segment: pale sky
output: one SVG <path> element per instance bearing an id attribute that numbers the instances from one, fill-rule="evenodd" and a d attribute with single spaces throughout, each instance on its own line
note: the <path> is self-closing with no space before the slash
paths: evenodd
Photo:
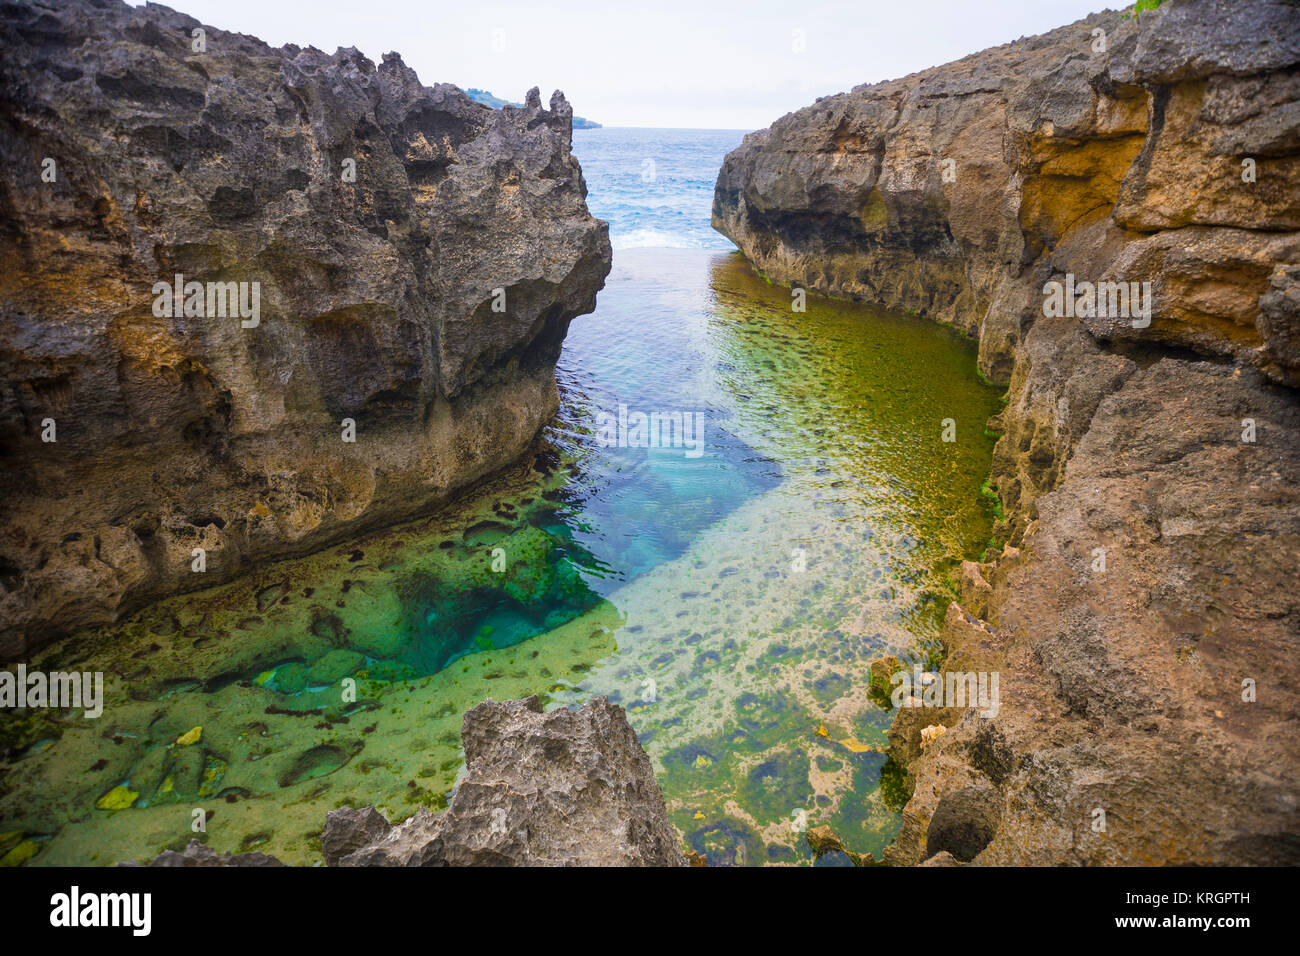
<path id="1" fill-rule="evenodd" d="M 758 0 L 742 3 L 677 0 L 650 3 L 594 2 L 512 3 L 472 0 L 174 0 L 169 4 L 214 27 L 254 35 L 276 46 L 289 42 L 326 50 L 355 46 L 377 63 L 384 52 L 396 50 L 427 85 L 438 81 L 485 89 L 505 99 L 521 101 L 528 87 L 539 86 L 545 103 L 554 89 L 562 89 L 578 114 L 610 126 L 758 129 L 821 95 L 845 91 L 861 83 L 894 78 L 1074 21 L 1103 6 L 1099 0 L 863 0 L 859 2 L 783 3 Z"/>

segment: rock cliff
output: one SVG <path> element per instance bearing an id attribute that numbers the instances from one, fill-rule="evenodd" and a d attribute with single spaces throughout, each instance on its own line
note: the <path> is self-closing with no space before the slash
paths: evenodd
<path id="1" fill-rule="evenodd" d="M 683 866 L 687 865 L 649 761 L 621 708 L 600 697 L 574 712 L 562 709 L 544 713 L 536 696 L 524 700 L 483 703 L 465 715 L 462 732 L 467 768 L 446 810 L 435 815 L 423 809 L 403 823 L 392 827 L 374 808 L 336 810 L 328 814 L 322 842 L 327 864 L 347 866 L 571 865 L 646 866 Z"/>
<path id="2" fill-rule="evenodd" d="M 0 659 L 13 659 L 57 633 L 109 621 L 159 595 L 217 583 L 251 564 L 316 549 L 367 528 L 409 518 L 519 456 L 558 405 L 553 370 L 570 318 L 591 310 L 612 261 L 606 225 L 588 215 L 582 173 L 570 150 L 572 110 L 558 91 L 545 109 L 534 89 L 522 108 L 489 109 L 448 84 L 425 87 L 395 53 L 377 66 L 355 50 L 274 49 L 252 37 L 217 30 L 163 6 L 39 1 L 7 4 L 0 13 L 0 257 L 6 262 L 0 288 Z"/>
<path id="3" fill-rule="evenodd" d="M 1300 401 L 1300 9 L 1279 0 L 1172 0 L 1139 15 L 1108 12 L 908 77 L 828 97 L 749 136 L 725 161 L 715 192 L 714 223 L 771 279 L 953 322 L 977 338 L 983 373 L 1009 386 L 1007 407 L 998 417 L 993 482 L 1008 511 L 996 532 L 1005 545 L 962 567 L 961 600 L 948 609 L 943 673 L 1000 672 L 1000 709 L 992 718 L 967 708 L 900 709 L 890 736 L 914 786 L 891 862 L 1238 864 L 1300 862 L 1300 657 Z M 1099 283 L 1124 283 L 1134 301 L 1101 303 Z M 1053 283 L 1078 295 L 1068 309 L 1053 308 Z M 953 408 L 935 418 L 952 417 L 970 433 L 982 427 Z"/>

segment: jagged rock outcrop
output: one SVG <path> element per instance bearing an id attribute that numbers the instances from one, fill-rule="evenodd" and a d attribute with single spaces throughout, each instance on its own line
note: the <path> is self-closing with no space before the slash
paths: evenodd
<path id="1" fill-rule="evenodd" d="M 0 255 L 5 262 L 0 298 L 0 659 L 12 659 L 53 634 L 108 621 L 158 595 L 215 583 L 251 564 L 316 549 L 362 530 L 411 517 L 520 455 L 558 405 L 553 370 L 570 318 L 591 309 L 612 261 L 606 225 L 588 215 L 582 171 L 570 151 L 572 109 L 558 92 L 545 109 L 535 89 L 522 108 L 489 109 L 447 84 L 425 87 L 395 53 L 376 66 L 357 51 L 268 46 L 252 37 L 218 30 L 164 7 L 106 1 L 6 3 L 0 17 Z M 154 287 L 177 277 L 202 284 L 199 296 L 182 287 L 177 307 Z M 194 572 L 195 548 L 205 551 L 206 571 Z M 355 442 L 343 441 L 345 418 L 355 424 Z"/>
<path id="2" fill-rule="evenodd" d="M 915 788 L 888 862 L 946 864 L 1271 864 L 1300 862 L 1300 591 L 1300 401 L 1300 14 L 1294 4 L 1264 0 L 1169 0 L 1136 18 L 1108 12 L 902 79 L 826 98 L 747 138 L 726 160 L 715 193 L 714 222 L 771 279 L 933 316 L 977 336 L 982 371 L 1010 386 L 992 476 L 1009 514 L 996 531 L 1008 545 L 983 565 L 967 562 L 944 630 L 945 672 L 999 671 L 1001 704 L 995 717 L 955 708 L 900 708 L 891 733 L 892 754 L 907 766 Z M 1151 324 L 1134 315 L 1047 316 L 1048 282 L 1151 282 Z"/>
<path id="3" fill-rule="evenodd" d="M 1274 379 L 1299 385 L 1300 351 L 1288 343 L 1296 321 L 1294 298 L 1278 297 L 1279 316 L 1260 321 L 1261 299 L 1279 266 L 1300 258 L 1300 119 L 1299 36 L 1295 6 L 1282 0 L 1178 0 L 1132 19 L 1108 12 L 904 78 L 825 98 L 753 135 L 727 157 L 717 182 L 713 221 L 757 267 L 777 279 L 939 318 L 979 335 L 984 372 L 1005 382 L 1027 325 L 1042 310 L 1044 282 L 1070 271 L 1091 282 L 1139 278 L 1153 281 L 1156 307 L 1150 329 L 1099 316 L 1082 323 L 1100 338 L 1175 344 L 1261 367 Z M 1254 160 L 1254 182 L 1243 181 L 1245 159 Z"/>
<path id="4" fill-rule="evenodd" d="M 484 703 L 465 714 L 462 731 L 467 769 L 445 811 L 435 814 L 422 809 L 402 824 L 392 826 L 373 808 L 330 811 L 321 840 L 328 865 L 353 866 L 562 865 L 683 866 L 687 864 L 648 759 L 620 708 L 599 697 L 576 711 L 560 709 L 544 713 L 536 696 L 524 700 Z"/>

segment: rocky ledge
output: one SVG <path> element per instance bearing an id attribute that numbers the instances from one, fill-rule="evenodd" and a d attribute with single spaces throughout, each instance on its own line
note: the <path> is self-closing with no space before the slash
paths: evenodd
<path id="1" fill-rule="evenodd" d="M 558 405 L 553 370 L 570 318 L 591 310 L 612 262 L 606 224 L 589 216 L 581 168 L 570 152 L 572 110 L 558 91 L 545 109 L 534 89 L 523 107 L 482 107 L 452 85 L 425 87 L 395 53 L 377 66 L 357 51 L 270 46 L 150 3 L 35 1 L 0 8 L 0 256 L 6 263 L 0 293 L 0 659 L 15 659 L 56 634 L 109 621 L 160 595 L 217 583 L 253 564 L 314 550 L 373 527 L 410 518 L 520 455 Z"/>
<path id="2" fill-rule="evenodd" d="M 943 673 L 999 672 L 1001 704 L 995 717 L 964 708 L 903 707 L 891 731 L 892 750 L 915 786 L 887 861 L 904 864 L 1264 864 L 1300 862 L 1300 596 L 1294 575 L 1300 562 L 1300 20 L 1294 4 L 1264 0 L 1169 0 L 1141 15 L 1108 12 L 899 80 L 860 87 L 784 117 L 729 154 L 717 182 L 713 220 L 769 278 L 826 293 L 873 301 L 955 324 L 977 338 L 983 373 L 1009 386 L 1007 407 L 998 417 L 993 482 L 1008 511 L 995 531 L 1005 545 L 962 567 L 961 599 L 948 609 Z M 1050 305 L 1051 283 L 1149 282 L 1150 319 L 1080 298 L 1064 315 Z M 983 427 L 952 409 L 961 435 Z"/>

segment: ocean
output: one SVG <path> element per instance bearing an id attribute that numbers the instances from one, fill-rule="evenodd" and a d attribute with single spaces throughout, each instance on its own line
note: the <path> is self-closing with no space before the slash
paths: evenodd
<path id="1" fill-rule="evenodd" d="M 581 163 L 589 190 L 588 205 L 592 215 L 610 222 L 610 239 L 615 250 L 649 247 L 734 250 L 733 243 L 710 227 L 713 190 L 724 155 L 740 144 L 746 130 L 604 128 L 573 131 L 573 151 Z"/>

